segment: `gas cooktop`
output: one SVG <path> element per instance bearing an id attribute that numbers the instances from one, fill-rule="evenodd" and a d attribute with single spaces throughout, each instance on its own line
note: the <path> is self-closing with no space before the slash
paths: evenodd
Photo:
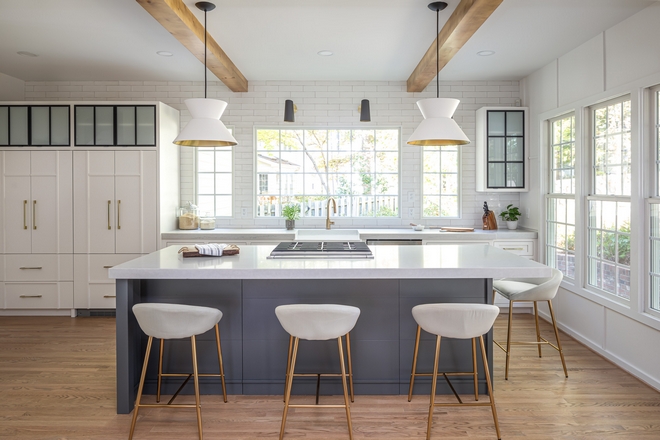
<path id="1" fill-rule="evenodd" d="M 270 259 L 305 259 L 309 258 L 322 259 L 365 259 L 374 258 L 370 249 L 364 242 L 358 241 L 335 241 L 329 242 L 307 241 L 295 241 L 291 242 L 281 242 L 271 253 L 267 258 Z"/>

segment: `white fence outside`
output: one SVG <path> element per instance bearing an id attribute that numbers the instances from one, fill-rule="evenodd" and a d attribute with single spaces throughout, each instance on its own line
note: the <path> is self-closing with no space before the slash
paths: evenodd
<path id="1" fill-rule="evenodd" d="M 380 217 L 398 217 L 398 196 L 382 196 L 378 197 L 368 196 L 336 197 L 337 207 L 337 212 L 336 216 L 345 217 L 372 217 L 376 214 L 381 213 Z M 322 200 L 299 203 L 300 207 L 301 217 L 327 217 L 327 200 Z M 279 204 L 263 203 L 259 203 L 256 210 L 257 217 L 281 217 L 281 208 Z M 335 216 L 334 211 L 331 215 Z"/>

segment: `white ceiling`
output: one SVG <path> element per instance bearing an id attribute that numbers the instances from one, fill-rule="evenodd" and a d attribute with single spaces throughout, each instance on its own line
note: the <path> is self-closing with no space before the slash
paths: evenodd
<path id="1" fill-rule="evenodd" d="M 427 0 L 216 0 L 217 9 L 207 14 L 209 32 L 249 80 L 378 80 L 399 81 L 407 79 L 435 37 L 435 14 L 427 8 Z M 134 0 L 0 0 L 0 72 L 24 80 L 38 81 L 61 80 L 156 80 L 180 81 L 203 80 L 203 65 L 193 56 Z M 652 4 L 655 0 L 505 0 L 495 12 L 441 72 L 440 80 L 477 80 L 520 79 L 601 32 Z M 450 6 L 440 14 L 441 28 L 460 0 L 447 0 Z M 195 0 L 183 0 L 202 22 L 204 14 L 194 7 Z M 495 50 L 496 54 L 487 58 L 475 55 L 479 50 Z M 156 55 L 157 51 L 171 51 L 175 56 L 167 58 Z M 27 51 L 40 55 L 36 57 L 19 56 L 17 51 Z M 332 57 L 317 56 L 319 50 L 332 50 Z"/>

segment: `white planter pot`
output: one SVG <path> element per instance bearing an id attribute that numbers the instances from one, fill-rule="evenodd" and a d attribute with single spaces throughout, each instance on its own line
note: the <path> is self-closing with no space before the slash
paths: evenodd
<path id="1" fill-rule="evenodd" d="M 506 221 L 508 229 L 513 230 L 517 229 L 518 221 Z"/>

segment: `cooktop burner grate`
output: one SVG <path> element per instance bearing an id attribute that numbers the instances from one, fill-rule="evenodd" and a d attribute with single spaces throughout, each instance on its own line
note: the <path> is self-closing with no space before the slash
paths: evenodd
<path id="1" fill-rule="evenodd" d="M 282 242 L 273 250 L 268 258 L 373 258 L 373 255 L 369 247 L 363 242 L 355 241 L 335 241 L 327 242 L 305 241 L 298 241 L 294 242 Z"/>

